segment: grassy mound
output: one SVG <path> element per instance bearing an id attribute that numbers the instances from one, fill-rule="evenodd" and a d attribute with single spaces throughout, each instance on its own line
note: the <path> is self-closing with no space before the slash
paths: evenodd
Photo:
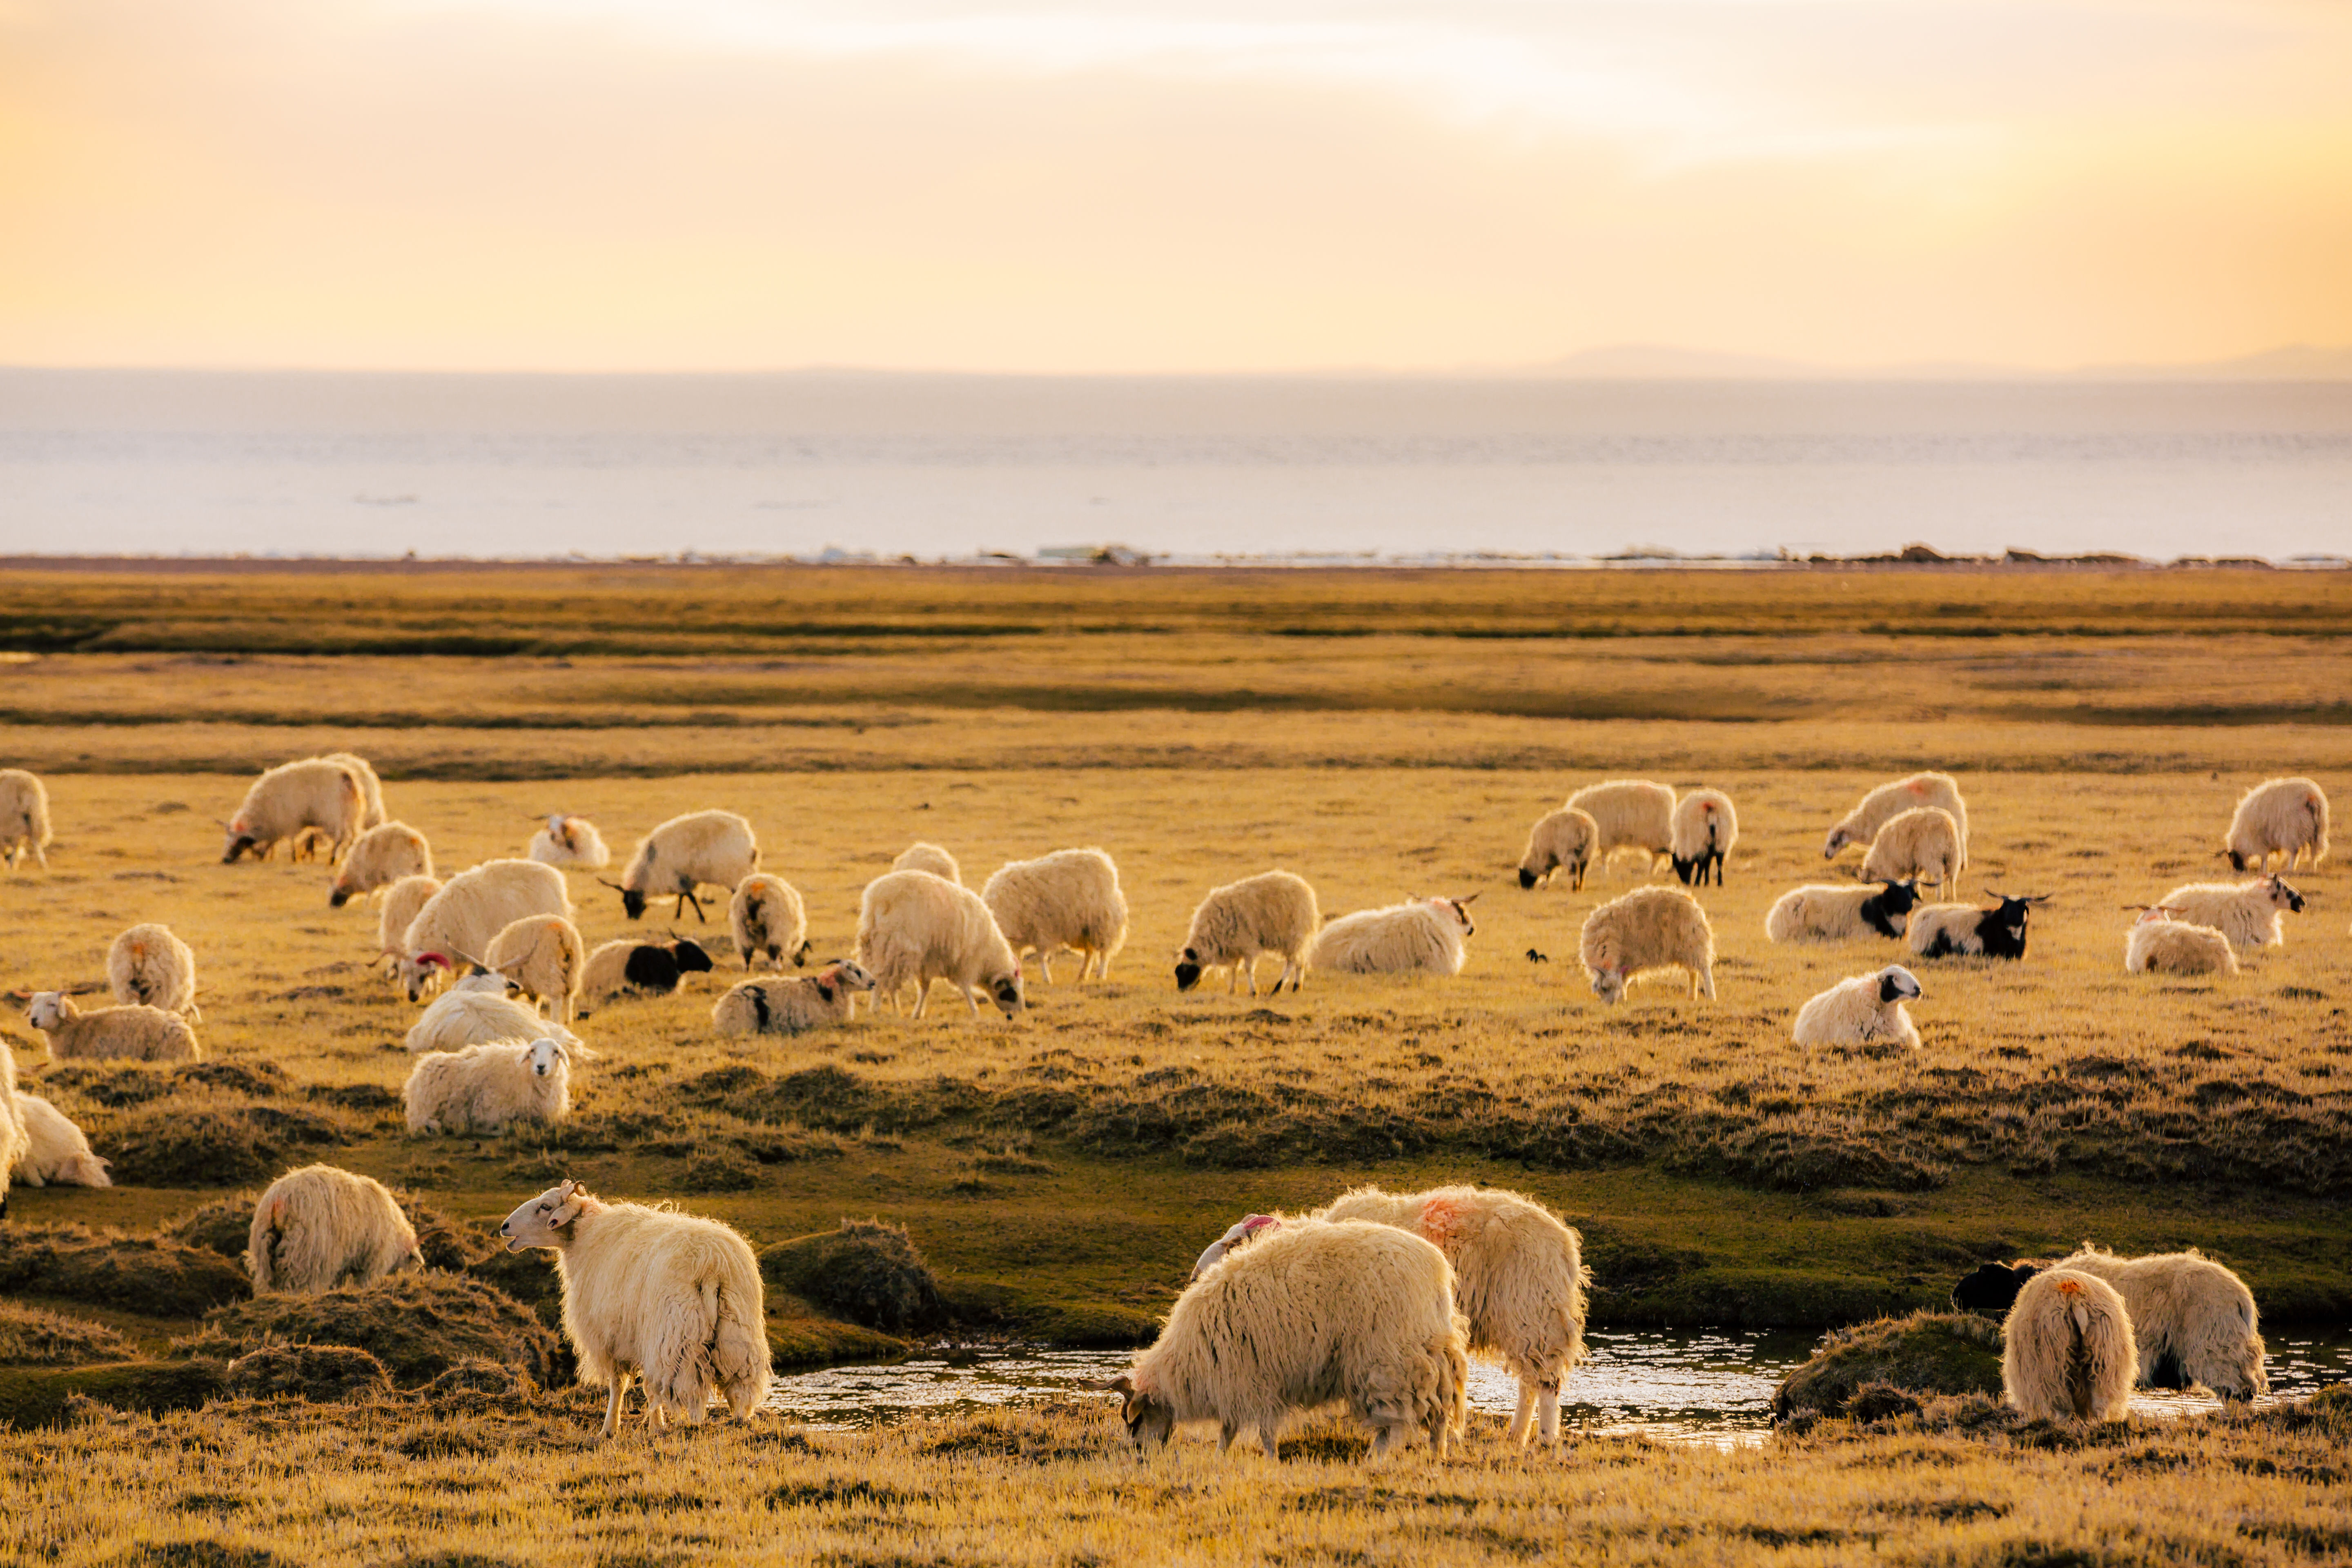
<path id="1" fill-rule="evenodd" d="M 229 1363 L 223 1378 L 229 1394 L 252 1398 L 295 1397 L 319 1402 L 331 1402 L 391 1391 L 391 1379 L 383 1364 L 364 1350 L 341 1345 L 306 1344 L 267 1344 Z"/>
<path id="2" fill-rule="evenodd" d="M 174 1343 L 179 1352 L 222 1356 L 246 1354 L 267 1344 L 290 1342 L 353 1347 L 370 1352 L 402 1387 L 425 1384 L 470 1358 L 488 1359 L 517 1367 L 543 1385 L 554 1376 L 560 1352 L 555 1337 L 520 1302 L 476 1279 L 430 1270 L 400 1274 L 364 1287 L 348 1287 L 309 1296 L 268 1296 L 214 1310 L 200 1331 Z"/>
<path id="3" fill-rule="evenodd" d="M 252 1218 L 260 1194 L 255 1191 L 245 1191 L 229 1197 L 213 1200 L 159 1227 L 158 1235 L 232 1258 L 241 1258 L 247 1249 Z"/>
<path id="4" fill-rule="evenodd" d="M 1969 1314 L 1919 1310 L 1906 1317 L 1884 1319 L 1830 1333 L 1811 1359 L 1784 1380 L 1773 1396 L 1775 1421 L 1785 1421 L 1802 1411 L 1826 1416 L 1845 1415 L 1868 1384 L 1871 1410 L 1888 1414 L 1898 1402 L 1895 1394 L 2000 1394 L 2001 1331 L 1997 1323 Z"/>
<path id="5" fill-rule="evenodd" d="M 137 1352 L 131 1342 L 110 1327 L 0 1300 L 0 1367 L 69 1367 L 133 1359 Z"/>
<path id="6" fill-rule="evenodd" d="M 508 1363 L 483 1358 L 470 1358 L 458 1362 L 417 1390 L 417 1397 L 428 1404 L 455 1403 L 471 1405 L 482 1403 L 505 1404 L 527 1400 L 538 1392 L 536 1384 Z"/>
<path id="7" fill-rule="evenodd" d="M 11 1227 L 0 1254 L 0 1292 L 51 1296 L 163 1317 L 191 1317 L 250 1295 L 250 1285 L 240 1267 L 216 1252 L 163 1237 L 126 1237 L 71 1226 Z"/>
<path id="8" fill-rule="evenodd" d="M 146 1103 L 129 1110 L 93 1140 L 93 1147 L 113 1162 L 111 1173 L 117 1184 L 186 1187 L 236 1185 L 270 1179 L 292 1164 L 305 1163 L 308 1151 L 347 1142 L 339 1124 L 316 1111 L 274 1105 L 174 1100 Z"/>
<path id="9" fill-rule="evenodd" d="M 65 1418 L 70 1402 L 76 1394 L 118 1409 L 151 1414 L 194 1408 L 219 1394 L 223 1387 L 221 1364 L 210 1359 L 164 1362 L 121 1362 L 67 1369 L 0 1369 L 0 1426 L 28 1427 L 57 1425 Z"/>
<path id="10" fill-rule="evenodd" d="M 769 1282 L 852 1322 L 898 1334 L 944 1325 L 948 1314 L 935 1278 L 902 1227 L 878 1222 L 844 1219 L 835 1231 L 816 1233 L 774 1244 L 759 1254 L 762 1275 Z"/>

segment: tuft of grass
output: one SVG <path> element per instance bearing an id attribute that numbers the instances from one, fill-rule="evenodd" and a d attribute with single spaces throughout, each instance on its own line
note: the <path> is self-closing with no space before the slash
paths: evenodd
<path id="1" fill-rule="evenodd" d="M 136 1348 L 119 1332 L 98 1323 L 6 1300 L 0 1300 L 0 1367 L 68 1367 L 133 1359 Z"/>
<path id="2" fill-rule="evenodd" d="M 1920 1311 L 1836 1331 L 1826 1336 L 1814 1355 L 1788 1376 L 1774 1393 L 1774 1419 L 1783 1422 L 1801 1413 L 1872 1419 L 1917 1412 L 1921 1394 L 2000 1394 L 2002 1338 L 2000 1327 L 1988 1319 L 1963 1313 Z"/>
<path id="3" fill-rule="evenodd" d="M 520 1302 L 478 1279 L 428 1270 L 397 1274 L 366 1286 L 346 1286 L 315 1295 L 263 1297 L 208 1312 L 202 1331 L 175 1343 L 181 1354 L 220 1357 L 247 1355 L 270 1343 L 294 1342 L 352 1348 L 369 1352 L 402 1387 L 426 1383 L 467 1359 L 493 1359 L 519 1368 L 544 1387 L 556 1381 L 565 1358 L 554 1336 Z"/>
<path id="4" fill-rule="evenodd" d="M 390 1392 L 393 1384 L 385 1365 L 364 1350 L 344 1345 L 300 1343 L 267 1343 L 227 1363 L 223 1384 L 231 1395 L 247 1398 L 297 1398 L 331 1403 Z"/>
<path id="5" fill-rule="evenodd" d="M 949 1315 L 937 1281 L 903 1227 L 874 1221 L 843 1219 L 835 1229 L 780 1242 L 761 1250 L 760 1262 L 763 1279 L 835 1316 L 865 1326 L 901 1335 L 943 1327 Z"/>
<path id="6" fill-rule="evenodd" d="M 161 1317 L 193 1317 L 216 1306 L 249 1297 L 251 1288 L 241 1268 L 218 1253 L 163 1237 L 130 1236 L 73 1225 L 49 1226 L 11 1224 L 0 1253 L 0 1291 L 62 1299 Z"/>

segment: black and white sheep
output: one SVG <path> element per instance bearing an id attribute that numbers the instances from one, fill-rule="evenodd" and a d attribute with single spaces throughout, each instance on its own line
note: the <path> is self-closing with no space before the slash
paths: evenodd
<path id="1" fill-rule="evenodd" d="M 1918 980 L 1901 965 L 1890 965 L 1873 973 L 1844 979 L 1807 1001 L 1795 1016 L 1792 1030 L 1793 1043 L 1807 1046 L 1861 1046 L 1888 1044 L 1917 1048 L 1922 1040 L 1903 1003 L 1923 994 Z"/>
<path id="2" fill-rule="evenodd" d="M 1908 916 L 1918 902 L 1916 883 L 1907 880 L 1872 885 L 1807 885 L 1791 889 L 1776 900 L 1768 912 L 1765 924 L 1767 938 L 1775 942 L 1801 941 L 1832 942 L 1878 936 L 1899 941 L 1905 936 Z"/>
<path id="3" fill-rule="evenodd" d="M 2302 894 L 2275 874 L 2238 884 L 2189 884 L 2176 888 L 2158 901 L 2176 921 L 2219 930 L 2235 947 L 2251 947 L 2284 944 L 2284 914 L 2303 912 L 2306 902 Z"/>
<path id="4" fill-rule="evenodd" d="M 1315 938 L 1307 957 L 1310 966 L 1326 971 L 1358 973 L 1420 973 L 1452 976 L 1459 973 L 1466 959 L 1466 939 L 1476 931 L 1465 906 L 1478 896 L 1474 893 L 1460 899 L 1413 897 L 1403 903 L 1333 918 Z"/>
<path id="5" fill-rule="evenodd" d="M 2018 961 L 2025 957 L 2032 908 L 2048 901 L 2049 895 L 2010 896 L 1994 893 L 1998 902 L 1991 910 L 1963 903 L 1924 904 L 1910 913 L 1906 940 L 1911 952 L 1921 957 L 1979 956 Z"/>
<path id="6" fill-rule="evenodd" d="M 1678 879 L 1685 885 L 1706 885 L 1711 869 L 1714 884 L 1722 886 L 1725 860 L 1738 837 L 1736 807 L 1728 795 L 1718 790 L 1702 787 L 1683 796 L 1675 805 L 1672 821 L 1672 836 L 1668 853 Z"/>
<path id="7" fill-rule="evenodd" d="M 687 973 L 709 973 L 715 968 L 707 950 L 688 939 L 677 939 L 666 945 L 639 942 L 625 939 L 604 943 L 589 953 L 582 975 L 580 1000 L 583 1008 L 625 994 L 646 995 L 674 994 Z"/>
<path id="8" fill-rule="evenodd" d="M 825 965 L 812 975 L 742 981 L 731 988 L 714 1004 L 711 1016 L 715 1031 L 721 1036 L 742 1037 L 759 1034 L 796 1035 L 852 1021 L 856 995 L 872 994 L 877 988 L 874 978 L 856 963 L 838 961 Z"/>
<path id="9" fill-rule="evenodd" d="M 771 967 L 780 967 L 787 958 L 796 967 L 803 966 L 810 948 L 804 903 L 799 892 L 782 879 L 768 874 L 757 874 L 744 878 L 734 889 L 729 906 L 730 931 L 747 972 L 763 958 Z"/>

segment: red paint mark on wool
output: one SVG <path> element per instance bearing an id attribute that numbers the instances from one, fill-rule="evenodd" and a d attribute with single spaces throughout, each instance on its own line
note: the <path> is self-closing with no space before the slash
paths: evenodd
<path id="1" fill-rule="evenodd" d="M 2082 1294 L 2083 1287 L 2079 1281 L 2072 1279 L 2063 1279 L 2055 1282 L 2055 1288 L 2059 1292 L 2070 1296 Z"/>
<path id="2" fill-rule="evenodd" d="M 1419 1226 L 1422 1235 L 1443 1251 L 1450 1255 L 1458 1237 L 1463 1217 L 1460 1205 L 1448 1198 L 1433 1198 L 1423 1204 L 1421 1213 Z"/>

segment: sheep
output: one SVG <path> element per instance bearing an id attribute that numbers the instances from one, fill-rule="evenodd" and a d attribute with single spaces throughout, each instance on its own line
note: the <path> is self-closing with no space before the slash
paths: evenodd
<path id="1" fill-rule="evenodd" d="M 557 813 L 548 816 L 543 826 L 530 838 L 525 858 L 536 862 L 557 866 L 576 865 L 598 868 L 610 865 L 610 852 L 594 824 L 585 817 Z"/>
<path id="2" fill-rule="evenodd" d="M 1465 1422 L 1467 1323 L 1454 1311 L 1453 1271 L 1437 1247 L 1418 1236 L 1382 1224 L 1305 1220 L 1284 1223 L 1212 1267 L 1178 1297 L 1155 1342 L 1121 1377 L 1093 1386 L 1119 1394 L 1129 1437 L 1139 1450 L 1165 1444 L 1179 1423 L 1210 1420 L 1219 1423 L 1221 1453 L 1242 1430 L 1254 1427 L 1268 1458 L 1277 1458 L 1280 1427 L 1290 1413 L 1345 1400 L 1357 1418 L 1375 1428 L 1372 1455 L 1380 1458 L 1415 1427 L 1424 1431 L 1439 1458 Z"/>
<path id="3" fill-rule="evenodd" d="M 1688 977 L 1690 997 L 1717 997 L 1711 970 L 1715 952 L 1711 928 L 1704 910 L 1691 894 L 1678 888 L 1651 887 L 1635 889 L 1595 909 L 1583 922 L 1580 939 L 1580 960 L 1587 971 L 1595 994 L 1612 1006 L 1622 1001 L 1630 979 L 1655 970 L 1682 969 Z"/>
<path id="4" fill-rule="evenodd" d="M 1735 805 L 1728 795 L 1716 789 L 1698 789 L 1682 797 L 1675 805 L 1672 817 L 1672 836 L 1668 851 L 1677 879 L 1685 885 L 1706 885 L 1711 867 L 1715 884 L 1722 886 L 1725 859 L 1738 837 Z"/>
<path id="5" fill-rule="evenodd" d="M 1323 927 L 1309 951 L 1308 963 L 1315 968 L 1354 973 L 1423 973 L 1451 976 L 1459 973 L 1466 959 L 1465 940 L 1476 931 L 1465 908 L 1477 895 L 1474 893 L 1462 899 L 1414 897 L 1405 903 L 1341 916 Z"/>
<path id="6" fill-rule="evenodd" d="M 1545 815 L 1532 827 L 1517 873 L 1521 889 L 1529 889 L 1550 879 L 1557 871 L 1567 870 L 1571 890 L 1580 890 L 1599 838 L 1599 828 L 1592 816 L 1582 809 L 1563 809 Z"/>
<path id="7" fill-rule="evenodd" d="M 470 1045 L 456 1052 L 428 1052 L 418 1058 L 403 1089 L 406 1124 L 410 1134 L 494 1131 L 517 1121 L 553 1123 L 569 1116 L 569 1074 L 573 1047 L 551 1037 L 530 1042 L 512 1040 Z"/>
<path id="8" fill-rule="evenodd" d="M 223 863 L 233 863 L 249 850 L 265 859 L 278 843 L 295 840 L 306 828 L 316 828 L 329 841 L 331 859 L 339 859 L 361 834 L 366 812 L 365 788 L 358 773 L 343 763 L 320 757 L 285 763 L 258 775 L 227 825 Z"/>
<path id="9" fill-rule="evenodd" d="M 980 1015 L 978 994 L 984 990 L 1007 1017 L 1016 1016 L 1024 1007 L 1023 979 L 1019 962 L 980 895 L 927 871 L 887 872 L 868 884 L 863 893 L 856 941 L 856 962 L 895 1001 L 910 984 L 917 991 L 912 1017 L 923 1017 L 931 980 L 947 979 L 965 998 L 975 1020 Z"/>
<path id="10" fill-rule="evenodd" d="M 341 765 L 352 773 L 361 784 L 363 800 L 362 816 L 360 826 L 362 832 L 374 828 L 389 820 L 383 804 L 380 776 L 368 761 L 351 752 L 326 753 L 322 760 Z"/>
<path id="11" fill-rule="evenodd" d="M 1805 1046 L 1849 1046 L 1890 1043 L 1917 1049 L 1922 1038 L 1902 1003 L 1923 994 L 1916 976 L 1900 965 L 1889 965 L 1876 973 L 1845 979 L 1810 999 L 1797 1013 L 1791 1035 L 1795 1044 Z"/>
<path id="12" fill-rule="evenodd" d="M 525 860 L 490 860 L 454 876 L 422 906 L 403 936 L 394 955 L 411 1002 L 419 1001 L 436 972 L 453 971 L 457 961 L 477 959 L 506 926 L 531 915 L 552 914 L 569 919 L 573 911 L 562 874 L 553 868 Z"/>
<path id="13" fill-rule="evenodd" d="M 2005 1401 L 2028 1417 L 2047 1420 L 2116 1421 L 2126 1417 L 2136 1352 L 2131 1321 L 2121 1296 L 2103 1280 L 2068 1268 L 2038 1275 L 2021 1290 L 2003 1324 L 2002 1382 Z"/>
<path id="14" fill-rule="evenodd" d="M 492 971 L 483 971 L 460 979 L 432 1003 L 406 1034 L 404 1046 L 411 1053 L 456 1051 L 470 1045 L 536 1038 L 549 1029 L 535 1009 L 510 999 L 506 976 Z"/>
<path id="15" fill-rule="evenodd" d="M 428 840 L 416 829 L 399 822 L 384 822 L 369 829 L 357 840 L 331 885 L 329 906 L 340 909 L 353 897 L 368 895 L 412 876 L 433 877 L 435 868 Z"/>
<path id="16" fill-rule="evenodd" d="M 551 1247 L 562 1291 L 562 1325 L 574 1351 L 582 1384 L 610 1385 L 604 1434 L 615 1436 L 629 1384 L 642 1376 L 649 1425 L 702 1421 L 713 1392 L 721 1395 L 737 1419 L 747 1421 L 768 1392 L 772 1374 L 765 1325 L 763 1287 L 757 1258 L 742 1236 L 718 1221 L 629 1203 L 606 1204 L 569 1179 L 516 1209 L 499 1227 L 510 1251 Z"/>
<path id="17" fill-rule="evenodd" d="M 2171 917 L 2178 912 L 2160 905 L 2148 908 L 2129 930 L 2126 939 L 2126 969 L 2130 973 L 2237 974 L 2240 968 L 2230 941 L 2221 931 L 2209 927 L 2184 923 Z"/>
<path id="18" fill-rule="evenodd" d="M 2048 901 L 2048 895 L 2010 896 L 1993 893 L 1998 905 L 1989 910 L 1960 902 L 1923 905 L 1911 911 L 1906 931 L 1910 952 L 1921 957 L 1979 956 L 2021 961 L 2025 955 L 2032 907 Z"/>
<path id="19" fill-rule="evenodd" d="M 1885 823 L 1903 812 L 1920 807 L 1935 807 L 1948 812 L 1956 821 L 1963 859 L 1968 844 L 1969 818 L 1956 779 L 1946 773 L 1921 772 L 1872 789 L 1852 811 L 1830 829 L 1824 843 L 1823 858 L 1833 859 L 1848 846 L 1872 844 Z"/>
<path id="20" fill-rule="evenodd" d="M 811 976 L 743 981 L 726 992 L 712 1007 L 713 1028 L 721 1036 L 738 1037 L 764 1033 L 791 1036 L 852 1020 L 855 995 L 875 992 L 876 981 L 856 963 L 842 961 L 828 964 Z"/>
<path id="21" fill-rule="evenodd" d="M 143 923 L 126 929 L 115 938 L 107 955 L 110 994 L 118 1003 L 150 1005 L 180 1015 L 193 1023 L 203 1021 L 195 1001 L 196 981 L 194 952 L 167 927 L 158 923 Z"/>
<path id="22" fill-rule="evenodd" d="M 2314 871 L 2328 851 L 2328 802 L 2322 789 L 2308 777 L 2273 779 L 2252 788 L 2239 801 L 2223 847 L 2234 870 L 2268 872 L 2273 854 L 2282 857 L 2280 870 L 2296 868 L 2307 852 Z"/>
<path id="23" fill-rule="evenodd" d="M 424 874 L 401 879 L 385 890 L 379 912 L 378 952 L 395 971 L 407 931 L 418 912 L 445 886 L 439 879 Z"/>
<path id="24" fill-rule="evenodd" d="M 2136 1376 L 2146 1386 L 2175 1390 L 2202 1384 L 2224 1400 L 2252 1400 L 2269 1391 L 2257 1310 L 2251 1292 L 2235 1272 L 2193 1249 L 2127 1259 L 2105 1252 L 2086 1241 L 2076 1252 L 2054 1262 L 2036 1259 L 1983 1265 L 1956 1286 L 1951 1301 L 1960 1310 L 2001 1310 L 2050 1269 L 2059 1269 L 2095 1278 L 2116 1289 L 2129 1316 L 2136 1349 Z"/>
<path id="25" fill-rule="evenodd" d="M 375 1180 L 320 1163 L 281 1174 L 260 1196 L 250 1226 L 246 1261 L 256 1294 L 318 1294 L 345 1284 L 365 1285 L 396 1272 L 424 1267 L 415 1231 L 392 1192 Z"/>
<path id="26" fill-rule="evenodd" d="M 588 954 L 581 977 L 580 1003 L 598 1004 L 623 994 L 666 994 L 677 991 L 685 973 L 709 973 L 714 967 L 708 952 L 691 941 L 679 938 L 666 947 L 623 939 L 600 945 Z"/>
<path id="27" fill-rule="evenodd" d="M 181 1016 L 150 1005 L 130 1005 L 82 1012 L 68 994 L 52 991 L 34 994 L 28 1003 L 28 1022 L 46 1036 L 51 1055 L 57 1059 L 127 1059 L 154 1061 L 196 1061 L 203 1054 L 192 1028 Z"/>
<path id="28" fill-rule="evenodd" d="M 1275 953 L 1286 962 L 1272 988 L 1277 994 L 1286 980 L 1296 994 L 1307 970 L 1307 952 L 1321 921 L 1316 893 L 1303 879 L 1286 870 L 1274 870 L 1213 889 L 1194 910 L 1174 971 L 1178 991 L 1191 991 L 1205 970 L 1229 966 L 1229 994 L 1245 979 L 1250 995 L 1255 997 L 1255 967 L 1261 954 Z"/>
<path id="29" fill-rule="evenodd" d="M 1091 976 L 1107 979 L 1109 964 L 1126 941 L 1129 913 L 1113 859 L 1098 847 L 1061 849 L 1032 860 L 1009 862 L 991 875 L 980 894 L 1017 957 L 1032 950 L 1038 953 L 1043 978 L 1051 984 L 1051 959 L 1066 949 L 1082 956 L 1080 982 Z"/>
<path id="30" fill-rule="evenodd" d="M 758 874 L 745 877 L 735 886 L 729 906 L 730 929 L 747 973 L 761 956 L 778 969 L 788 956 L 795 968 L 804 965 L 809 949 L 804 902 L 798 891 L 782 879 L 772 875 Z"/>
<path id="31" fill-rule="evenodd" d="M 16 1090 L 16 1069 L 13 1052 L 5 1040 L 0 1038 L 0 1218 L 5 1217 L 11 1177 L 31 1152 L 31 1137 L 22 1100 Z M 39 1184 L 27 1177 L 27 1184 Z"/>
<path id="32" fill-rule="evenodd" d="M 1900 813 L 1883 826 L 1867 852 L 1861 871 L 1862 880 L 1882 882 L 1902 879 L 1915 879 L 1957 891 L 1960 875 L 1967 863 L 1965 843 L 1956 819 L 1941 807 L 1924 807 Z"/>
<path id="33" fill-rule="evenodd" d="M 1598 832 L 1596 852 L 1603 866 L 1621 848 L 1643 851 L 1644 873 L 1654 865 L 1656 856 L 1671 852 L 1675 795 L 1670 787 L 1647 781 L 1613 781 L 1580 788 L 1565 801 L 1566 808 L 1585 811 L 1595 822 Z"/>
<path id="34" fill-rule="evenodd" d="M 2239 884 L 2189 884 L 2174 889 L 2157 902 L 2178 921 L 2219 931 L 2236 947 L 2284 944 L 2283 914 L 2305 910 L 2304 896 L 2275 874 Z"/>
<path id="35" fill-rule="evenodd" d="M 46 848 L 53 842 L 47 790 L 41 779 L 26 770 L 0 768 L 0 856 L 12 873 L 28 854 L 44 872 L 47 869 Z"/>
<path id="36" fill-rule="evenodd" d="M 561 915 L 531 915 L 509 923 L 497 933 L 480 958 L 483 964 L 505 977 L 511 988 L 548 1005 L 557 1023 L 571 1022 L 584 965 L 584 943 L 572 921 Z"/>
<path id="37" fill-rule="evenodd" d="M 41 1187 L 51 1183 L 94 1187 L 111 1186 L 108 1160 L 94 1154 L 83 1131 L 45 1098 L 17 1091 L 13 1097 L 25 1142 L 15 1161 L 15 1176 L 28 1187 Z M 0 1094 L 13 1073 L 13 1062 L 0 1063 Z M 0 1142 L 5 1142 L 5 1110 L 0 1108 Z M 6 1173 L 0 1171 L 0 1200 L 4 1200 Z M 0 1057 L 6 1056 L 6 1047 L 0 1043 Z"/>
<path id="38" fill-rule="evenodd" d="M 960 867 L 953 855 L 940 846 L 924 841 L 919 841 L 901 851 L 892 863 L 892 870 L 919 869 L 929 871 L 951 882 L 961 883 Z"/>
<path id="39" fill-rule="evenodd" d="M 699 921 L 706 918 L 697 892 L 703 884 L 730 889 L 758 870 L 759 852 L 751 824 L 741 816 L 719 810 L 707 810 L 677 816 L 662 824 L 638 843 L 619 883 L 604 882 L 621 893 L 625 913 L 632 921 L 642 917 L 648 898 L 675 894 L 677 916 L 691 903 Z"/>
<path id="40" fill-rule="evenodd" d="M 1905 934 L 1907 917 L 1918 901 L 1916 881 L 1890 881 L 1877 888 L 1867 885 L 1806 885 L 1785 892 L 1768 910 L 1765 931 L 1771 942 L 1853 940 L 1873 934 L 1900 940 Z"/>

